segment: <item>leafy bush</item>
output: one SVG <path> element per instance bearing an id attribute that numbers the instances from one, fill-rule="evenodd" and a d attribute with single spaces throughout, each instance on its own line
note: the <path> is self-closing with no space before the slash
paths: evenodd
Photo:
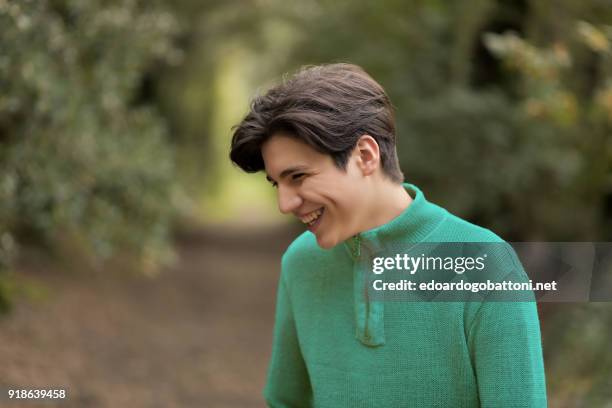
<path id="1" fill-rule="evenodd" d="M 167 240 L 169 223 L 173 214 L 172 203 L 174 163 L 173 151 L 164 122 L 154 108 L 143 103 L 139 95 L 143 77 L 154 63 L 176 61 L 177 53 L 172 44 L 172 37 L 179 29 L 170 14 L 133 1 L 109 2 L 105 1 L 45 0 L 14 2 L 0 0 L 0 35 L 3 47 L 0 57 L 0 221 L 0 261 L 6 270 L 19 244 L 33 244 L 55 252 L 69 241 L 87 252 L 92 260 L 104 260 L 121 253 L 128 253 L 139 260 L 138 264 L 149 270 L 171 257 Z"/>

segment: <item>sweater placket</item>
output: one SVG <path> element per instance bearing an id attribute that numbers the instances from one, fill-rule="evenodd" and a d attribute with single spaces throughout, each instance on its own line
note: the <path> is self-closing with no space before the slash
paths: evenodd
<path id="1" fill-rule="evenodd" d="M 349 239 L 346 243 L 351 257 L 353 273 L 353 295 L 354 301 L 356 338 L 363 344 L 367 346 L 374 347 L 384 345 L 385 341 L 384 324 L 384 302 L 372 300 L 369 292 L 372 282 L 371 261 L 373 249 L 368 241 L 364 240 L 361 233 Z"/>

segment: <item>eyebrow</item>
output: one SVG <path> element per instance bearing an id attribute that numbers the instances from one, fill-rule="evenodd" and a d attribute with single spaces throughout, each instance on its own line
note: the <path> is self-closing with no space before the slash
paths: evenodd
<path id="1" fill-rule="evenodd" d="M 294 166 L 296 167 L 291 167 L 284 170 L 280 173 L 280 179 L 282 179 L 287 176 L 293 173 L 301 171 L 304 171 L 308 168 L 305 166 Z M 266 178 L 269 182 L 273 182 L 274 181 L 270 176 L 270 175 L 266 173 Z"/>

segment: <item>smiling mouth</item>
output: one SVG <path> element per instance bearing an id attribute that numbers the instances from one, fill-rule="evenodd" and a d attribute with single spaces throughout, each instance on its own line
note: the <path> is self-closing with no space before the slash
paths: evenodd
<path id="1" fill-rule="evenodd" d="M 323 214 L 325 209 L 326 208 L 322 207 L 318 209 L 314 211 L 313 211 L 305 216 L 300 218 L 300 219 L 303 223 L 307 225 L 308 229 L 312 230 L 316 225 L 318 225 Z"/>

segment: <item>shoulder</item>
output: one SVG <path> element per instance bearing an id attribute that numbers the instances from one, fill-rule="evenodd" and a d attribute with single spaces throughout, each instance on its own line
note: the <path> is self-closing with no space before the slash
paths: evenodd
<path id="1" fill-rule="evenodd" d="M 320 292 L 321 285 L 326 281 L 331 271 L 339 270 L 346 267 L 344 262 L 346 257 L 345 250 L 341 244 L 329 249 L 324 249 L 320 248 L 314 235 L 311 232 L 307 231 L 297 237 L 288 247 L 282 256 L 281 269 L 281 279 L 284 283 L 289 291 L 295 295 L 304 294 L 310 296 Z"/>
<path id="2" fill-rule="evenodd" d="M 489 264 L 495 265 L 495 269 L 500 272 L 505 271 L 504 274 L 508 273 L 508 270 L 524 272 L 520 261 L 512 245 L 491 230 L 472 223 L 453 214 L 447 211 L 447 216 L 435 235 L 432 240 L 442 242 L 451 242 L 472 243 L 477 244 L 471 249 L 480 248 L 488 254 L 489 260 Z"/>
<path id="3" fill-rule="evenodd" d="M 297 274 L 302 270 L 309 269 L 316 263 L 321 261 L 328 251 L 321 249 L 318 245 L 315 237 L 310 231 L 305 231 L 296 238 L 287 248 L 283 254 L 281 264 L 282 268 L 281 271 L 282 275 L 285 280 L 291 280 L 291 276 Z"/>
<path id="4" fill-rule="evenodd" d="M 471 242 L 487 244 L 486 246 L 491 249 L 496 258 L 515 266 L 520 265 L 516 253 L 511 245 L 498 235 L 489 229 L 479 226 L 450 213 L 446 220 L 450 230 L 454 231 L 456 235 L 462 237 L 461 242 Z"/>
<path id="5" fill-rule="evenodd" d="M 444 221 L 443 226 L 440 232 L 447 235 L 447 238 L 453 241 L 470 242 L 479 242 L 502 243 L 506 242 L 502 238 L 492 231 L 488 229 L 470 222 L 447 211 L 447 215 Z"/>
<path id="6" fill-rule="evenodd" d="M 283 263 L 287 262 L 294 263 L 306 258 L 316 252 L 321 250 L 317 243 L 314 235 L 308 231 L 305 231 L 291 242 L 283 254 Z"/>

